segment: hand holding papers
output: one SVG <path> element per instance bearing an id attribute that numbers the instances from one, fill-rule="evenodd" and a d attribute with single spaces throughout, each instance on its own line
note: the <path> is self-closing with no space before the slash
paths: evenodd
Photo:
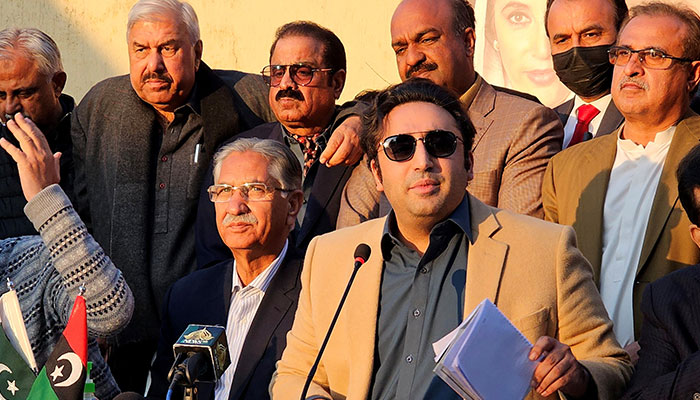
<path id="1" fill-rule="evenodd" d="M 461 396 L 466 399 L 523 399 L 531 389 L 530 383 L 539 361 L 532 361 L 528 358 L 532 345 L 510 322 L 490 300 L 484 299 L 474 310 L 455 330 L 433 345 L 437 364 L 434 371 L 440 377 Z"/>

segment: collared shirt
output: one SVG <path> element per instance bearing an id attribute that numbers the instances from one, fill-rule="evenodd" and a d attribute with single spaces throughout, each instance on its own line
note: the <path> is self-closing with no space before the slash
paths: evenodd
<path id="1" fill-rule="evenodd" d="M 435 366 L 432 344 L 457 327 L 463 319 L 468 247 L 472 241 L 468 197 L 466 197 L 448 218 L 434 226 L 430 234 L 430 242 L 423 256 L 408 247 L 398 239 L 395 215 L 392 210 L 387 219 L 382 238 L 382 255 L 384 260 L 377 322 L 374 375 L 371 399 L 459 399 L 456 393 L 432 371 Z"/>
<path id="2" fill-rule="evenodd" d="M 591 133 L 592 137 L 596 137 L 605 113 L 612 99 L 611 94 L 608 94 L 590 103 L 585 102 L 578 96 L 574 96 L 574 105 L 565 125 L 564 130 L 563 148 L 567 148 L 571 140 L 578 120 L 577 115 L 577 111 L 580 106 L 587 104 L 593 105 L 599 112 L 591 121 L 589 124 L 589 133 Z M 604 134 L 609 132 L 599 132 Z"/>
<path id="3" fill-rule="evenodd" d="M 637 144 L 630 140 L 618 137 L 616 156 L 611 173 L 604 204 L 603 229 L 603 247 L 600 282 L 600 293 L 604 304 L 614 324 L 614 330 L 617 340 L 624 346 L 634 342 L 633 293 L 633 286 L 649 217 L 656 191 L 676 126 L 672 126 L 666 130 L 656 134 L 654 141 L 648 143 L 646 147 Z"/>
<path id="4" fill-rule="evenodd" d="M 304 218 L 308 201 L 310 196 L 314 181 L 320 165 L 317 158 L 303 178 L 302 187 L 304 194 L 304 198 L 302 206 L 297 216 L 297 228 L 302 225 Z M 301 144 L 290 135 L 286 128 L 282 124 L 282 130 L 284 133 L 284 142 L 294 153 L 302 166 L 304 165 L 304 153 L 303 155 Z M 318 158 L 321 154 L 325 149 L 328 141 L 331 135 L 331 124 L 329 125 L 316 140 L 319 146 Z M 333 119 L 330 120 L 329 124 L 332 123 Z"/>
<path id="5" fill-rule="evenodd" d="M 469 109 L 478 92 L 478 91 L 481 86 L 483 79 L 480 75 L 476 74 L 476 78 L 474 83 L 472 85 L 460 98 L 460 102 L 462 103 L 465 110 Z"/>
<path id="6" fill-rule="evenodd" d="M 276 259 L 247 286 L 243 285 L 237 272 L 235 259 L 233 263 L 233 275 L 231 301 L 227 320 L 226 333 L 229 354 L 231 363 L 215 386 L 215 399 L 228 399 L 237 364 L 249 329 L 257 312 L 258 307 L 262 301 L 266 291 L 277 272 L 286 254 L 289 245 L 287 240 L 282 250 Z"/>

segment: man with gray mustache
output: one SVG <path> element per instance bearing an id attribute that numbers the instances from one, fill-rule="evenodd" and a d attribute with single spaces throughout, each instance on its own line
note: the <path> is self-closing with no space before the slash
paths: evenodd
<path id="1" fill-rule="evenodd" d="M 288 237 L 293 228 L 303 200 L 302 183 L 302 168 L 295 155 L 285 144 L 270 139 L 242 138 L 225 145 L 214 156 L 213 183 L 207 190 L 209 201 L 214 205 L 217 232 L 229 251 L 228 259 L 210 267 L 195 272 L 177 281 L 166 294 L 158 353 L 151 370 L 152 383 L 147 397 L 154 399 L 164 399 L 168 390 L 168 373 L 174 361 L 172 346 L 189 324 L 225 325 L 231 363 L 217 383 L 197 383 L 199 399 L 248 399 L 263 400 L 269 397 L 267 390 L 275 365 L 286 345 L 286 335 L 293 322 L 301 285 L 299 279 L 304 254 L 292 244 Z M 183 391 L 179 388 L 172 398 L 181 398 Z"/>
<path id="2" fill-rule="evenodd" d="M 683 6 L 654 2 L 632 8 L 622 25 L 616 44 L 609 51 L 609 59 L 614 66 L 611 92 L 613 101 L 626 120 L 613 134 L 591 140 L 561 152 L 549 162 L 543 187 L 543 201 L 546 220 L 574 226 L 579 240 L 579 248 L 592 264 L 601 296 L 614 325 L 616 337 L 635 360 L 642 317 L 640 306 L 641 296 L 646 285 L 675 270 L 700 262 L 700 252 L 687 233 L 690 222 L 678 199 L 676 172 L 679 162 L 700 140 L 700 117 L 689 109 L 690 99 L 700 79 L 700 18 L 696 13 Z"/>

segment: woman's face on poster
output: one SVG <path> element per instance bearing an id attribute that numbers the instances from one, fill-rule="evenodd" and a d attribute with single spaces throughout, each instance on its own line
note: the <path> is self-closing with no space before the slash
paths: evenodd
<path id="1" fill-rule="evenodd" d="M 492 12 L 493 20 L 487 22 L 493 26 L 493 32 L 489 35 L 493 41 L 491 44 L 500 56 L 504 77 L 505 86 L 534 95 L 544 104 L 551 107 L 555 107 L 565 101 L 570 92 L 558 79 L 553 69 L 549 44 L 544 27 L 544 16 L 546 8 L 546 0 L 489 0 L 488 5 L 493 8 Z"/>

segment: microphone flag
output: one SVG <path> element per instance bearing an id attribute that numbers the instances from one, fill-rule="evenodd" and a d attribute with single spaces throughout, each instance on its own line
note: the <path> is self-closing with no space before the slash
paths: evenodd
<path id="1" fill-rule="evenodd" d="M 52 400 L 78 400 L 83 398 L 84 387 L 86 378 L 87 348 L 87 328 L 85 299 L 78 294 L 73 307 L 67 325 L 44 366 L 41 370 L 32 387 L 28 397 L 29 400 L 47 399 Z"/>
<path id="2" fill-rule="evenodd" d="M 15 349 L 1 328 L 0 330 L 0 398 L 8 400 L 25 400 L 27 397 L 35 379 L 35 375 L 23 359 Z"/>

